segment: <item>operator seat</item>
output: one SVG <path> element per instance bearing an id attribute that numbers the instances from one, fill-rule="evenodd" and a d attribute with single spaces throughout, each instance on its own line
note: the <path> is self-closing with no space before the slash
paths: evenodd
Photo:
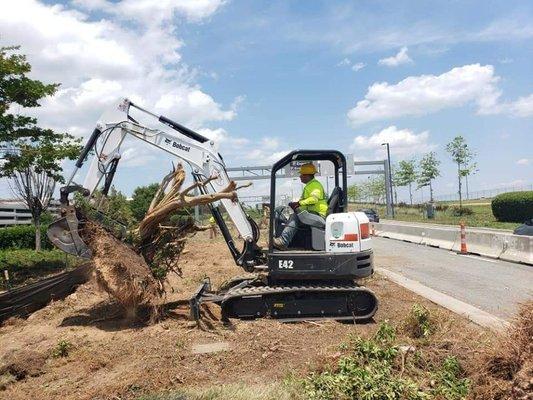
<path id="1" fill-rule="evenodd" d="M 298 217 L 301 223 L 310 227 L 311 231 L 311 242 L 313 250 L 325 250 L 325 218 L 319 215 L 311 213 L 306 210 L 298 212 Z M 340 210 L 340 200 L 342 197 L 342 189 L 337 186 L 333 190 L 327 201 L 328 205 L 327 215 L 341 211 Z"/>

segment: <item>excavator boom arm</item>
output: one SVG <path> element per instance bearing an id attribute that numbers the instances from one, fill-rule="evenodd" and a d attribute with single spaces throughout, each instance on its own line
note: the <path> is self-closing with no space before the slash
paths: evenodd
<path id="1" fill-rule="evenodd" d="M 76 167 L 66 186 L 61 189 L 61 201 L 68 205 L 68 195 L 73 191 L 80 191 L 86 195 L 92 195 L 98 186 L 104 181 L 102 192 L 107 195 L 121 157 L 122 150 L 121 146 L 127 134 L 137 138 L 186 162 L 191 166 L 195 180 L 199 180 L 214 176 L 218 177 L 202 188 L 203 193 L 214 193 L 225 189 L 230 182 L 223 159 L 218 153 L 215 142 L 163 116 L 159 116 L 136 105 L 124 98 L 119 104 L 101 117 L 78 159 L 76 163 Z M 245 249 L 241 252 L 237 250 L 218 209 L 218 202 L 211 207 L 215 219 L 218 223 L 236 261 L 240 265 L 251 268 L 255 262 L 257 233 L 249 218 L 239 202 L 228 199 L 219 200 L 245 242 Z M 137 122 L 130 114 L 130 108 L 134 108 L 156 119 L 166 126 L 159 128 L 151 128 Z M 76 184 L 74 178 L 92 150 L 94 151 L 89 168 L 82 185 Z M 74 242 L 79 242 L 78 238 L 74 237 Z"/>

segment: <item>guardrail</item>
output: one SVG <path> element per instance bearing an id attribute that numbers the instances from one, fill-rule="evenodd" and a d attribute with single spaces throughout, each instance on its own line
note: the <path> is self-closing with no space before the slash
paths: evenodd
<path id="1" fill-rule="evenodd" d="M 517 235 L 510 233 L 485 230 L 466 227 L 466 240 L 468 252 L 494 258 L 533 265 L 533 237 Z M 395 222 L 393 223 L 374 223 L 375 232 L 377 236 L 406 241 L 419 244 L 442 248 L 453 251 L 460 252 L 461 246 L 460 227 L 446 226 L 439 227 L 434 225 L 426 226 Z"/>

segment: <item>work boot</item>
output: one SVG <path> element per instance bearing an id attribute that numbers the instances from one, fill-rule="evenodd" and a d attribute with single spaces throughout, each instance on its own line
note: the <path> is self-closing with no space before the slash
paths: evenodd
<path id="1" fill-rule="evenodd" d="M 287 250 L 287 247 L 281 238 L 277 237 L 276 236 L 273 240 L 273 247 L 279 250 Z"/>

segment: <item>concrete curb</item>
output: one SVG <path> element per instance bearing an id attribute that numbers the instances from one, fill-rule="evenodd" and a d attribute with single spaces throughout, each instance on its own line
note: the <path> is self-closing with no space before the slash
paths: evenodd
<path id="1" fill-rule="evenodd" d="M 501 332 L 505 330 L 510 326 L 509 322 L 502 319 L 464 302 L 428 287 L 418 282 L 386 269 L 377 267 L 376 271 L 397 284 L 443 307 L 448 309 L 453 312 L 467 318 L 471 321 L 481 326 L 497 332 Z"/>
<path id="2" fill-rule="evenodd" d="M 491 231 L 467 227 L 466 233 L 467 249 L 471 253 L 513 262 L 518 262 L 533 265 L 533 237 L 516 235 L 506 232 Z M 403 223 L 395 221 L 394 223 L 385 222 L 381 223 L 374 223 L 375 230 L 377 236 L 400 240 L 442 248 L 455 251 L 460 251 L 460 232 L 459 227 L 444 226 L 440 227 L 433 224 L 428 225 Z"/>

